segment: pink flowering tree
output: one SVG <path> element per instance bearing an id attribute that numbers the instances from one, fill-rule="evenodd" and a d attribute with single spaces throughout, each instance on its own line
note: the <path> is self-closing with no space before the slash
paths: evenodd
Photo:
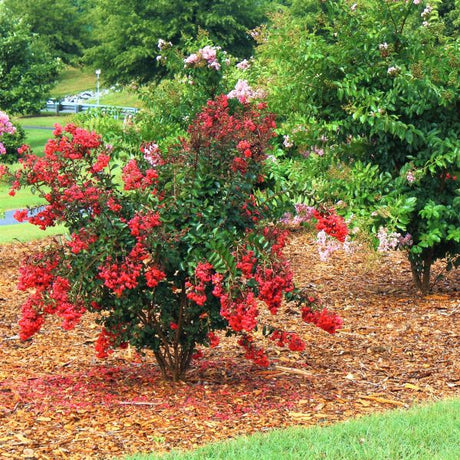
<path id="1" fill-rule="evenodd" d="M 221 94 L 229 94 L 235 89 L 235 85 L 239 84 L 239 91 L 233 93 L 235 98 L 242 94 L 250 94 L 260 98 L 260 91 L 251 88 L 244 80 L 247 70 L 251 65 L 249 60 L 238 61 L 226 51 L 212 42 L 206 34 L 202 33 L 194 40 L 188 40 L 184 46 L 179 48 L 167 40 L 159 39 L 157 46 L 157 53 L 156 59 L 158 63 L 165 67 L 169 78 L 164 78 L 160 83 L 153 83 L 141 90 L 145 108 L 136 118 L 136 124 L 144 139 L 150 139 L 166 145 L 179 135 L 183 135 L 192 121 L 207 101 Z"/>
<path id="2" fill-rule="evenodd" d="M 142 145 L 138 157 L 130 159 L 122 168 L 121 181 L 113 173 L 110 151 L 96 134 L 71 125 L 55 127 L 54 136 L 46 145 L 44 158 L 35 156 L 25 146 L 21 151 L 22 168 L 15 174 L 11 195 L 21 187 L 33 186 L 48 204 L 34 216 L 29 216 L 27 210 L 16 212 L 16 218 L 44 228 L 63 223 L 70 233 L 45 249 L 26 258 L 20 270 L 19 289 L 33 290 L 22 308 L 20 336 L 24 341 L 40 331 L 48 314 L 61 317 L 63 329 L 72 329 L 86 311 L 97 313 L 101 330 L 95 346 L 100 358 L 129 343 L 136 349 L 151 349 L 165 378 L 176 380 L 183 378 L 193 359 L 201 357 L 201 346 L 217 346 L 219 331 L 237 335 L 247 358 L 262 366 L 270 364 L 263 348 L 256 344 L 254 332 L 258 330 L 277 345 L 300 351 L 306 346 L 295 332 L 274 327 L 259 314 L 263 308 L 275 316 L 285 297 L 295 305 L 300 318 L 333 334 L 341 325 L 340 318 L 321 307 L 318 301 L 294 286 L 291 268 L 283 253 L 289 234 L 271 222 L 270 201 L 264 201 L 260 188 L 264 185 L 266 155 L 274 135 L 275 121 L 263 103 L 243 103 L 220 96 L 207 104 L 189 127 L 187 135 L 163 150 L 150 143 Z M 337 233 L 336 224 L 323 213 L 317 217 L 331 234 Z"/>

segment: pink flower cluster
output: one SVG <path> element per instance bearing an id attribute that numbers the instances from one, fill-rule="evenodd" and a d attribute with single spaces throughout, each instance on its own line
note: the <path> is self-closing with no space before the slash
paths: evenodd
<path id="1" fill-rule="evenodd" d="M 403 236 L 397 232 L 390 232 L 384 227 L 380 227 L 378 232 L 377 237 L 379 241 L 379 245 L 377 250 L 380 252 L 387 252 L 391 250 L 404 249 L 409 247 L 413 245 L 412 235 L 408 233 Z"/>
<path id="2" fill-rule="evenodd" d="M 143 154 L 145 159 L 151 166 L 155 168 L 165 163 L 161 155 L 160 150 L 158 145 L 152 142 L 145 144 L 141 146 L 140 150 Z"/>
<path id="3" fill-rule="evenodd" d="M 0 112 L 0 137 L 5 133 L 9 134 L 13 134 L 16 132 L 16 128 L 11 123 L 7 114 L 1 111 Z M 6 150 L 3 144 L 3 143 L 0 142 L 0 154 L 5 154 Z"/>
<path id="4" fill-rule="evenodd" d="M 243 80 L 239 79 L 236 84 L 234 89 L 228 93 L 227 98 L 234 98 L 238 99 L 242 103 L 246 103 L 254 99 L 263 99 L 266 95 L 264 91 L 260 90 L 255 90 L 251 88 L 247 81 L 248 80 Z"/>
<path id="5" fill-rule="evenodd" d="M 236 64 L 236 66 L 239 70 L 243 70 L 244 71 L 250 68 L 251 65 L 250 64 L 248 60 L 244 59 L 244 60 Z"/>
<path id="6" fill-rule="evenodd" d="M 185 65 L 187 67 L 202 67 L 207 65 L 208 68 L 211 68 L 217 71 L 221 69 L 221 65 L 218 61 L 217 56 L 217 52 L 221 47 L 214 47 L 207 45 L 191 55 L 184 59 Z"/>

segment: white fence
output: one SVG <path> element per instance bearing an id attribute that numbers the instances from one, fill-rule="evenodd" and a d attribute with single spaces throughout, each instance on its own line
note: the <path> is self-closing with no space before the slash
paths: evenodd
<path id="1" fill-rule="evenodd" d="M 50 100 L 46 103 L 46 107 L 41 111 L 53 112 L 57 114 L 64 113 L 76 113 L 93 109 L 97 109 L 103 111 L 109 112 L 123 116 L 136 114 L 138 111 L 138 109 L 133 107 L 119 107 L 103 105 L 91 104 L 87 104 L 64 102 Z"/>

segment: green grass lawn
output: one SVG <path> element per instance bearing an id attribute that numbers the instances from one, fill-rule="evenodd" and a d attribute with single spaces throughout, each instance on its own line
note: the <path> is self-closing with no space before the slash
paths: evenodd
<path id="1" fill-rule="evenodd" d="M 120 91 L 115 91 L 100 97 L 100 104 L 103 105 L 116 106 L 131 107 L 142 108 L 143 106 L 142 102 L 136 94 L 127 90 Z M 87 102 L 94 104 L 97 102 L 96 99 L 91 99 Z"/>
<path id="2" fill-rule="evenodd" d="M 23 126 L 33 126 L 38 127 L 53 128 L 54 124 L 57 123 L 64 125 L 72 121 L 73 114 L 64 114 L 60 115 L 50 114 L 44 114 L 39 116 L 29 116 L 18 118 L 17 121 Z"/>
<path id="3" fill-rule="evenodd" d="M 58 82 L 51 92 L 51 97 L 58 99 L 68 95 L 73 95 L 88 90 L 96 91 L 96 76 L 93 70 L 85 68 L 81 68 L 67 67 L 61 74 Z M 127 90 L 123 90 L 114 92 L 101 96 L 99 101 L 101 105 L 109 105 L 142 108 L 142 102 L 135 94 Z M 87 101 L 91 104 L 96 104 L 96 99 Z M 105 87 L 102 80 L 101 82 L 101 89 Z"/>
<path id="4" fill-rule="evenodd" d="M 38 239 L 57 234 L 63 234 L 67 230 L 62 226 L 51 227 L 44 231 L 31 224 L 23 223 L 24 224 L 4 225 L 0 225 L 0 244 L 18 241 L 24 242 Z M 46 202 L 28 189 L 20 190 L 12 197 L 8 195 L 10 187 L 6 184 L 0 184 L 0 217 L 3 212 L 15 209 L 22 209 L 28 207 L 40 206 Z"/>
<path id="5" fill-rule="evenodd" d="M 128 458 L 132 460 L 153 459 L 203 460 L 207 459 L 246 460 L 297 460 L 301 459 L 310 460 L 322 459 L 331 460 L 458 460 L 460 456 L 460 400 L 450 400 L 422 407 L 417 407 L 407 411 L 395 411 L 361 418 L 325 427 L 301 428 L 293 428 L 241 438 L 231 441 L 213 444 L 189 453 L 172 452 L 166 455 L 137 455 Z"/>
<path id="6" fill-rule="evenodd" d="M 32 193 L 29 189 L 22 189 L 17 192 L 15 196 L 9 196 L 10 185 L 5 184 L 0 184 L 0 214 L 8 210 L 16 209 L 20 209 L 24 208 L 28 206 L 32 207 L 41 205 L 45 203 L 45 201 L 37 195 Z"/>
<path id="7" fill-rule="evenodd" d="M 0 226 L 0 244 L 9 243 L 17 241 L 23 242 L 35 240 L 58 234 L 62 234 L 66 233 L 66 229 L 62 226 L 51 227 L 43 231 L 32 224 L 24 223 L 22 224 Z"/>
<path id="8" fill-rule="evenodd" d="M 31 147 L 33 152 L 37 154 L 42 154 L 44 146 L 48 140 L 53 137 L 52 132 L 54 128 L 54 124 L 58 123 L 63 126 L 72 121 L 73 114 L 68 114 L 64 115 L 53 115 L 33 116 L 18 118 L 13 121 L 19 123 L 24 129 L 26 137 L 25 142 L 27 144 Z M 48 129 L 33 129 L 27 127 L 31 127 L 50 128 Z"/>
<path id="9" fill-rule="evenodd" d="M 48 140 L 53 137 L 52 134 L 52 130 L 38 129 L 29 129 L 25 128 L 24 130 L 26 135 L 25 143 L 29 145 L 34 153 L 38 155 L 43 155 L 44 147 Z"/>
<path id="10" fill-rule="evenodd" d="M 81 68 L 67 67 L 61 74 L 58 82 L 51 92 L 51 96 L 54 98 L 58 98 L 79 93 L 86 90 L 94 90 L 96 87 L 96 76 L 93 71 L 85 68 Z"/>

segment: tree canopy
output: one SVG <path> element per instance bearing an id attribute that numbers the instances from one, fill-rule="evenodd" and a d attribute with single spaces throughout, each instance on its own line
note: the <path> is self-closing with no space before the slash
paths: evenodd
<path id="1" fill-rule="evenodd" d="M 81 56 L 84 50 L 89 44 L 90 29 L 88 25 L 87 8 L 90 2 L 77 0 L 4 0 L 4 5 L 14 17 L 21 18 L 27 23 L 32 33 L 36 34 L 43 43 L 50 51 L 53 56 L 61 58 L 66 63 L 71 63 Z"/>
<path id="2" fill-rule="evenodd" d="M 88 50 L 86 57 L 89 64 L 104 70 L 104 79 L 109 82 L 129 83 L 134 80 L 141 82 L 149 81 L 161 76 L 165 69 L 157 65 L 156 58 L 158 51 L 157 43 L 159 39 L 170 41 L 177 45 L 183 44 L 187 39 L 194 38 L 200 30 L 205 30 L 213 42 L 221 46 L 234 55 L 240 57 L 247 57 L 251 54 L 254 42 L 248 31 L 265 21 L 264 8 L 267 0 L 218 0 L 214 1 L 204 0 L 161 0 L 157 1 L 145 0 L 94 0 L 92 21 L 94 25 L 93 36 L 97 38 L 97 44 Z"/>
<path id="3" fill-rule="evenodd" d="M 11 16 L 5 9 L 0 7 L 0 107 L 4 110 L 14 113 L 29 113 L 40 110 L 49 96 L 49 92 L 56 79 L 60 62 L 54 59 L 38 37 L 31 32 L 25 21 Z"/>

